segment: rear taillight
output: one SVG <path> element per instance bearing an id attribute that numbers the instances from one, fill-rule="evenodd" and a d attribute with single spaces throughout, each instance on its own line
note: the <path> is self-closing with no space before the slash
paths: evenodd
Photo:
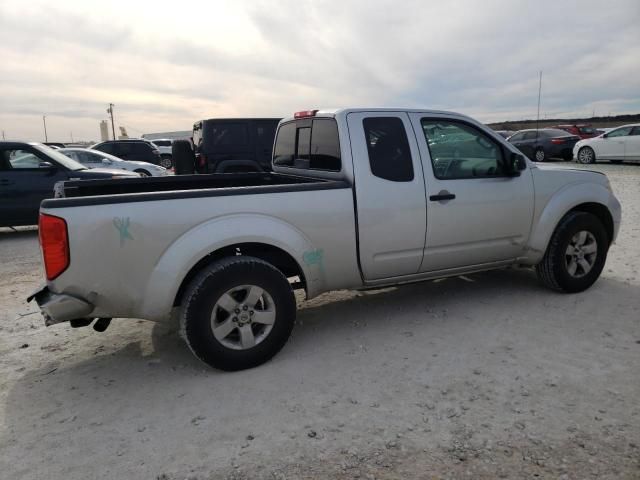
<path id="1" fill-rule="evenodd" d="M 564 144 L 566 140 L 563 138 L 553 138 L 552 140 L 551 138 L 551 143 L 554 144 Z"/>
<path id="2" fill-rule="evenodd" d="M 39 221 L 39 237 L 42 250 L 46 276 L 47 280 L 53 280 L 66 270 L 69 265 L 70 261 L 67 227 L 65 220 L 61 218 L 44 214 L 40 214 Z"/>
<path id="3" fill-rule="evenodd" d="M 199 154 L 198 161 L 199 166 L 204 168 L 206 165 L 207 160 L 205 155 L 203 154 Z"/>

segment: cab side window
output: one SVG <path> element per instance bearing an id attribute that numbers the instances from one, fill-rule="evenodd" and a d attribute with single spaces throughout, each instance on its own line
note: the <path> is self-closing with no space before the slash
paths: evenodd
<path id="1" fill-rule="evenodd" d="M 370 117 L 363 119 L 363 124 L 370 166 L 372 174 L 383 179 L 396 182 L 408 182 L 413 180 L 414 174 L 411 153 L 405 128 L 401 119 L 397 117 Z"/>
<path id="2" fill-rule="evenodd" d="M 488 178 L 505 176 L 503 151 L 500 145 L 487 135 L 472 125 L 459 121 L 423 118 L 421 124 L 430 153 L 434 173 L 436 178 L 446 180 Z"/>

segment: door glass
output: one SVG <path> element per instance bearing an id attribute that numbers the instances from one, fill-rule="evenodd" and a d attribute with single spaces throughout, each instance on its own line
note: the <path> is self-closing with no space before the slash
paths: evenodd
<path id="1" fill-rule="evenodd" d="M 524 138 L 524 134 L 522 133 L 517 133 L 515 134 L 509 138 L 510 143 L 511 142 L 520 141 Z"/>
<path id="2" fill-rule="evenodd" d="M 485 134 L 474 127 L 465 123 L 456 121 L 422 118 L 421 123 L 429 149 L 434 173 L 436 178 L 446 180 L 496 177 L 505 175 L 503 155 L 501 147 Z"/>
<path id="3" fill-rule="evenodd" d="M 534 140 L 540 136 L 540 132 L 532 131 L 528 132 L 525 132 L 524 135 L 524 140 Z"/>
<path id="4" fill-rule="evenodd" d="M 405 182 L 412 181 L 414 176 L 411 153 L 404 124 L 399 117 L 370 117 L 363 119 L 363 123 L 370 166 L 372 174 L 378 177 L 395 182 Z"/>
<path id="5" fill-rule="evenodd" d="M 30 152 L 25 150 L 8 150 L 3 152 L 4 155 L 8 162 L 8 169 L 36 169 L 41 168 L 42 161 L 37 156 Z"/>
<path id="6" fill-rule="evenodd" d="M 630 133 L 632 127 L 623 127 L 625 128 L 621 128 L 611 131 L 608 135 L 607 133 L 607 138 L 613 138 L 623 136 L 628 136 Z"/>

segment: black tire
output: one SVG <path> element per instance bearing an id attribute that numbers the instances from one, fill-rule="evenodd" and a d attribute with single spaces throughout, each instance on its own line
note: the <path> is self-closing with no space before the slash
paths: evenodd
<path id="1" fill-rule="evenodd" d="M 142 169 L 137 169 L 133 171 L 139 174 L 144 177 L 150 177 L 151 175 L 149 171 Z"/>
<path id="2" fill-rule="evenodd" d="M 623 160 L 610 160 L 611 163 L 616 164 L 622 164 L 623 162 Z"/>
<path id="3" fill-rule="evenodd" d="M 181 334 L 192 351 L 201 361 L 217 369 L 228 371 L 235 371 L 255 367 L 266 362 L 282 349 L 290 336 L 296 318 L 296 304 L 293 291 L 288 280 L 280 271 L 270 264 L 257 258 L 248 256 L 237 256 L 223 259 L 209 266 L 196 276 L 189 285 L 183 298 L 181 320 Z M 263 339 L 253 347 L 242 350 L 236 350 L 224 345 L 214 336 L 211 325 L 211 317 L 217 302 L 232 288 L 245 285 L 256 285 L 269 294 L 275 306 L 275 320 L 271 329 Z"/>
<path id="4" fill-rule="evenodd" d="M 543 148 L 539 147 L 534 151 L 534 155 L 533 157 L 534 161 L 540 162 L 544 162 L 547 159 L 546 154 Z"/>
<path id="5" fill-rule="evenodd" d="M 172 159 L 176 175 L 187 174 L 193 174 L 195 171 L 195 155 L 192 144 L 189 140 L 175 140 L 172 144 Z"/>
<path id="6" fill-rule="evenodd" d="M 552 236 L 542 261 L 536 267 L 537 276 L 543 284 L 553 290 L 569 293 L 579 292 L 587 289 L 597 280 L 603 269 L 606 259 L 610 242 L 606 231 L 600 220 L 592 214 L 584 212 L 570 212 L 560 221 Z M 590 271 L 584 276 L 578 278 L 569 274 L 566 258 L 567 249 L 572 238 L 580 231 L 585 231 L 594 236 L 597 243 L 596 257 Z"/>
<path id="7" fill-rule="evenodd" d="M 596 158 L 594 150 L 590 147 L 586 146 L 579 149 L 576 159 L 578 163 L 587 164 L 592 164 L 596 162 Z"/>
<path id="8" fill-rule="evenodd" d="M 161 156 L 160 166 L 169 169 L 173 168 L 173 163 L 171 155 L 166 154 Z"/>

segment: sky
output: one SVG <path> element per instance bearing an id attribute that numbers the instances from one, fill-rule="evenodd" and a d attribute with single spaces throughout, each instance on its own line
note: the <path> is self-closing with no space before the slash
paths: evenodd
<path id="1" fill-rule="evenodd" d="M 280 117 L 311 108 L 360 107 L 403 107 L 454 110 L 487 122 L 536 118 L 539 71 L 543 71 L 540 118 L 640 113 L 640 0 L 577 1 L 461 0 L 341 0 L 221 1 L 61 0 L 0 0 L 0 128 L 7 139 L 44 140 L 42 115 L 46 115 L 48 141 L 99 140 L 99 121 L 107 118 L 108 103 L 114 103 L 116 126 L 125 126 L 130 136 L 173 130 L 189 130 L 197 119 L 220 117 Z"/>

